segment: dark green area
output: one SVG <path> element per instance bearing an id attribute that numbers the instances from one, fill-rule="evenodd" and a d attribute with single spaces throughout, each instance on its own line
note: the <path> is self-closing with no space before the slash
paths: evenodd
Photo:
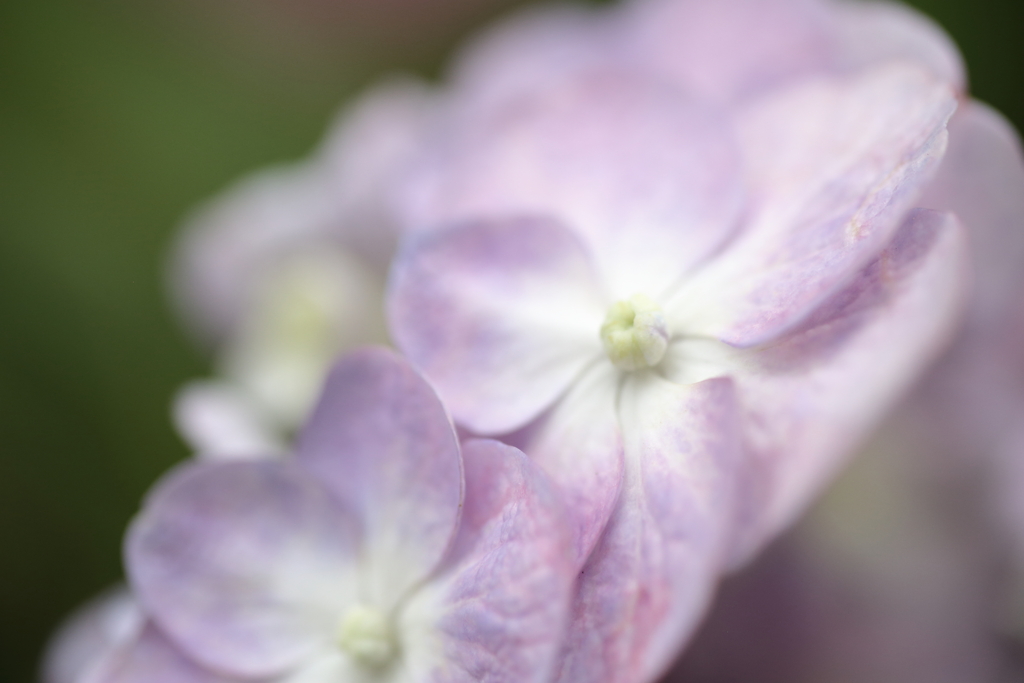
<path id="1" fill-rule="evenodd" d="M 3 0 L 0 4 L 0 682 L 32 682 L 40 647 L 61 616 L 120 576 L 119 538 L 146 487 L 186 453 L 167 420 L 169 399 L 181 381 L 205 372 L 204 362 L 178 330 L 160 283 L 165 249 L 181 213 L 243 173 L 270 162 L 296 158 L 312 148 L 340 101 L 381 72 L 396 67 L 432 72 L 469 18 L 450 18 L 433 34 L 424 26 L 415 45 L 352 31 L 335 41 L 320 22 L 309 19 L 281 30 L 272 19 L 249 16 L 246 4 L 195 0 Z M 948 27 L 966 54 L 976 95 L 998 106 L 1020 127 L 1024 124 L 1024 50 L 1021 0 L 920 0 L 919 5 Z M 510 3 L 491 2 L 487 12 Z"/>

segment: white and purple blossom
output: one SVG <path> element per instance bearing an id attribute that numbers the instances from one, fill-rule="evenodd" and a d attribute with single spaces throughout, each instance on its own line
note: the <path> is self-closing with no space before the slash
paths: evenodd
<path id="1" fill-rule="evenodd" d="M 411 79 L 392 80 L 370 90 L 340 114 L 314 157 L 292 166 L 260 172 L 198 210 L 184 228 L 171 265 L 171 288 L 178 307 L 197 338 L 214 351 L 219 378 L 190 383 L 179 393 L 175 405 L 175 424 L 198 453 L 217 457 L 286 452 L 288 435 L 304 422 L 337 353 L 361 344 L 386 342 L 382 300 L 385 275 L 398 234 L 388 195 L 395 178 L 431 118 L 433 98 L 425 85 Z"/>
<path id="2" fill-rule="evenodd" d="M 965 242 L 955 215 L 918 208 L 947 147 L 947 126 L 963 84 L 958 58 L 944 37 L 907 10 L 800 1 L 703 3 L 674 0 L 632 3 L 604 14 L 563 12 L 523 22 L 473 48 L 456 71 L 449 110 L 408 184 L 403 214 L 410 239 L 391 272 L 389 319 L 395 342 L 436 386 L 458 423 L 477 434 L 502 435 L 523 448 L 562 486 L 575 522 L 575 553 L 583 573 L 559 681 L 645 681 L 662 672 L 695 625 L 721 572 L 741 563 L 796 516 L 948 339 L 964 296 Z"/>
<path id="3" fill-rule="evenodd" d="M 314 415 L 300 437 L 296 455 L 288 460 L 188 463 L 165 478 L 148 497 L 126 540 L 126 561 L 131 587 L 149 621 L 129 647 L 121 648 L 88 683 L 266 681 L 325 683 L 344 681 L 549 681 L 567 621 L 574 572 L 560 498 L 535 465 L 516 449 L 495 441 L 471 440 L 460 447 L 444 409 L 429 386 L 402 359 L 385 350 L 369 349 L 352 353 L 335 365 Z"/>

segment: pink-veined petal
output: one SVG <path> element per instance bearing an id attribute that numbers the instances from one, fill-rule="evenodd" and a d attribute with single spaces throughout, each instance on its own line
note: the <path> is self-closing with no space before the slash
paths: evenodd
<path id="1" fill-rule="evenodd" d="M 800 328 L 774 343 L 736 357 L 732 372 L 744 404 L 750 462 L 744 470 L 744 500 L 734 561 L 742 562 L 795 518 L 895 401 L 948 343 L 964 301 L 967 277 L 967 252 L 962 229 L 952 215 L 917 209 L 909 215 L 891 244 L 845 289 L 828 300 Z"/>
<path id="2" fill-rule="evenodd" d="M 325 487 L 292 463 L 251 461 L 189 465 L 174 471 L 149 496 L 142 512 L 131 525 L 126 542 L 126 563 L 131 585 L 147 613 L 188 655 L 204 665 L 243 676 L 267 676 L 289 669 L 332 638 L 345 609 L 355 600 L 355 532 L 351 519 Z"/>
<path id="3" fill-rule="evenodd" d="M 203 668 L 189 659 L 177 648 L 151 623 L 147 623 L 133 641 L 100 669 L 84 679 L 80 683 L 243 683 L 243 679 L 225 676 Z"/>
<path id="4" fill-rule="evenodd" d="M 621 432 L 615 408 L 618 400 L 620 373 L 608 362 L 602 360 L 594 364 L 574 383 L 550 410 L 518 434 L 512 435 L 511 442 L 519 446 L 544 469 L 561 488 L 573 531 L 573 543 L 578 567 L 585 562 L 605 527 L 618 497 L 623 475 L 623 449 Z"/>
<path id="5" fill-rule="evenodd" d="M 587 71 L 465 123 L 438 146 L 410 187 L 407 223 L 412 230 L 427 230 L 462 221 L 537 215 L 554 217 L 582 236 L 610 293 L 620 299 L 640 292 L 656 297 L 724 242 L 735 228 L 742 202 L 739 157 L 728 118 L 687 97 L 681 90 L 639 72 Z"/>
<path id="6" fill-rule="evenodd" d="M 565 630 L 575 572 L 564 509 L 557 490 L 530 459 L 513 447 L 490 440 L 470 440 L 464 445 L 467 489 L 465 509 L 457 541 L 440 574 L 417 593 L 403 615 L 405 661 L 411 680 L 439 682 L 548 683 Z"/>
<path id="7" fill-rule="evenodd" d="M 890 61 L 910 61 L 924 67 L 962 93 L 966 88 L 966 73 L 960 54 L 954 42 L 934 20 L 904 4 L 885 0 L 839 0 L 828 3 L 833 23 L 833 58 L 836 68 L 843 70 L 859 70 Z"/>
<path id="8" fill-rule="evenodd" d="M 365 348 L 341 358 L 328 377 L 323 395 L 297 445 L 297 462 L 317 475 L 359 519 L 363 535 L 361 553 L 362 574 L 360 584 L 363 599 L 383 607 L 392 607 L 412 585 L 423 579 L 439 563 L 456 530 L 462 498 L 462 476 L 459 443 L 444 407 L 429 384 L 401 356 L 382 348 Z"/>
<path id="9" fill-rule="evenodd" d="M 601 351 L 599 332 L 607 303 L 584 245 L 572 232 L 554 222 L 539 218 L 521 218 L 467 224 L 417 237 L 393 268 L 388 300 L 388 317 L 395 342 L 438 389 L 456 421 L 481 434 L 504 433 L 521 427 L 548 406 Z"/>
<path id="10" fill-rule="evenodd" d="M 738 416 L 732 383 L 726 379 L 714 379 L 693 385 L 677 385 L 651 372 L 628 377 L 620 402 L 626 453 L 626 476 L 616 512 L 581 575 L 570 632 L 564 652 L 559 682 L 612 681 L 619 683 L 641 683 L 654 680 L 669 664 L 695 628 L 712 595 L 733 523 L 733 483 L 742 455 Z"/>
<path id="11" fill-rule="evenodd" d="M 946 122 L 957 104 L 949 87 L 916 67 L 891 64 L 852 79 L 817 79 L 765 98 L 742 114 L 741 139 L 747 158 L 751 205 L 745 231 L 717 259 L 678 290 L 666 310 L 689 333 L 711 335 L 736 346 L 751 346 L 768 341 L 801 322 L 815 307 L 844 286 L 885 248 L 938 164 L 946 147 Z"/>
<path id="12" fill-rule="evenodd" d="M 830 47 L 825 3 L 813 0 L 649 0 L 626 6 L 632 12 L 634 49 L 647 67 L 671 77 L 687 90 L 717 101 L 728 102 L 757 94 L 793 79 L 819 71 L 826 65 Z"/>

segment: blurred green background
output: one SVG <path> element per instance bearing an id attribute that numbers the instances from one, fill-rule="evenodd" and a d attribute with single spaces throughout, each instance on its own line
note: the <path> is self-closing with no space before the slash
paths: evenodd
<path id="1" fill-rule="evenodd" d="M 461 34 L 514 3 L 494 0 L 4 0 L 0 5 L 0 682 L 33 682 L 40 650 L 53 627 L 70 609 L 120 577 L 120 535 L 148 485 L 187 452 L 169 427 L 169 399 L 182 380 L 206 373 L 206 366 L 174 321 L 162 288 L 163 256 L 180 215 L 242 174 L 267 163 L 297 158 L 312 149 L 340 102 L 381 73 L 398 69 L 434 75 Z M 916 4 L 948 27 L 967 57 L 975 95 L 999 107 L 1020 129 L 1024 124 L 1024 4 L 1019 0 L 920 0 Z"/>

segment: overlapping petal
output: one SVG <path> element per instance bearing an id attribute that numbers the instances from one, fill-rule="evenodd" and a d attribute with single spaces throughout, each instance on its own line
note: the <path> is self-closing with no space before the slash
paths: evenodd
<path id="1" fill-rule="evenodd" d="M 520 427 L 549 405 L 600 351 L 599 330 L 607 301 L 585 247 L 576 235 L 560 225 L 544 218 L 517 218 L 474 223 L 419 236 L 394 265 L 390 287 L 389 320 L 396 343 L 438 389 L 456 420 L 480 434 L 503 433 Z"/>
<path id="2" fill-rule="evenodd" d="M 834 0 L 827 3 L 832 26 L 830 38 L 831 56 L 836 68 L 843 71 L 855 71 L 891 61 L 907 61 L 925 67 L 937 77 L 953 86 L 958 93 L 964 92 L 967 85 L 965 68 L 956 45 L 935 21 L 906 5 L 888 0 Z"/>
<path id="3" fill-rule="evenodd" d="M 797 330 L 781 339 L 737 358 L 731 373 L 743 398 L 750 460 L 744 469 L 741 488 L 749 493 L 748 504 L 742 507 L 736 558 L 741 561 L 792 520 L 891 404 L 947 344 L 964 302 L 967 268 L 962 230 L 953 216 L 925 210 L 911 211 L 891 245 L 844 290 L 834 296 Z"/>
<path id="4" fill-rule="evenodd" d="M 741 204 L 739 156 L 726 118 L 691 99 L 675 87 L 642 74 L 617 70 L 585 72 L 513 102 L 491 116 L 477 116 L 437 149 L 411 187 L 407 223 L 414 230 L 431 229 L 461 221 L 524 215 L 555 217 L 584 237 L 612 296 L 623 299 L 639 291 L 655 297 L 724 242 L 735 226 Z"/>
<path id="5" fill-rule="evenodd" d="M 630 40 L 638 59 L 649 69 L 668 75 L 685 89 L 707 99 L 723 102 L 731 102 L 756 95 L 793 79 L 819 71 L 829 56 L 828 15 L 823 3 L 809 0 L 648 0 L 626 4 L 633 25 Z"/>
<path id="6" fill-rule="evenodd" d="M 321 484 L 293 464 L 281 462 L 232 462 L 184 466 L 170 475 L 148 497 L 145 508 L 131 526 L 126 541 L 126 562 L 131 585 L 146 611 L 172 639 L 197 661 L 217 670 L 258 678 L 283 672 L 314 652 L 336 630 L 338 615 L 355 600 L 355 556 L 358 531 L 339 504 Z"/>
<path id="7" fill-rule="evenodd" d="M 621 379 L 617 370 L 606 362 L 598 362 L 586 370 L 549 411 L 514 438 L 560 487 L 573 531 L 573 544 L 578 565 L 582 566 L 604 529 L 618 499 L 623 473 L 623 450 L 621 430 L 616 410 Z"/>
<path id="8" fill-rule="evenodd" d="M 297 461 L 318 476 L 357 518 L 363 531 L 361 597 L 383 608 L 391 608 L 411 586 L 425 578 L 441 559 L 456 531 L 462 499 L 462 478 L 459 445 L 445 409 L 429 384 L 395 353 L 379 348 L 367 348 L 346 355 L 331 371 L 318 407 L 298 440 Z"/>
<path id="9" fill-rule="evenodd" d="M 703 332 L 740 347 L 766 342 L 804 319 L 815 307 L 846 284 L 884 248 L 932 175 L 946 149 L 946 122 L 957 105 L 951 89 L 919 68 L 892 64 L 846 80 L 828 79 L 812 80 L 762 99 L 742 114 L 740 140 L 746 155 L 751 205 L 746 230 L 730 248 L 726 257 L 718 259 L 676 293 L 670 307 L 672 316 L 693 332 Z"/>
<path id="10" fill-rule="evenodd" d="M 975 269 L 974 293 L 970 313 L 973 324 L 993 325 L 1017 304 L 1024 279 L 1019 266 L 1024 260 L 1024 158 L 1018 134 L 1002 115 L 982 103 L 972 101 L 965 104 L 951 120 L 949 148 L 934 181 L 930 184 L 920 203 L 923 207 L 955 213 L 971 234 L 971 246 Z"/>
<path id="11" fill-rule="evenodd" d="M 570 591 L 576 572 L 569 544 L 569 531 L 559 494 L 535 464 L 517 449 L 495 441 L 471 440 L 464 445 L 467 496 L 460 533 L 441 574 L 417 593 L 402 616 L 406 640 L 405 664 L 413 681 L 447 682 L 542 683 L 549 681 L 568 617 Z"/>
<path id="12" fill-rule="evenodd" d="M 622 494 L 614 516 L 581 575 L 571 629 L 564 650 L 559 681 L 651 681 L 670 664 L 682 639 L 695 627 L 712 594 L 732 524 L 733 482 L 742 457 L 736 399 L 730 380 L 714 379 L 694 385 L 678 385 L 650 372 L 627 378 L 620 401 L 627 463 Z"/>

